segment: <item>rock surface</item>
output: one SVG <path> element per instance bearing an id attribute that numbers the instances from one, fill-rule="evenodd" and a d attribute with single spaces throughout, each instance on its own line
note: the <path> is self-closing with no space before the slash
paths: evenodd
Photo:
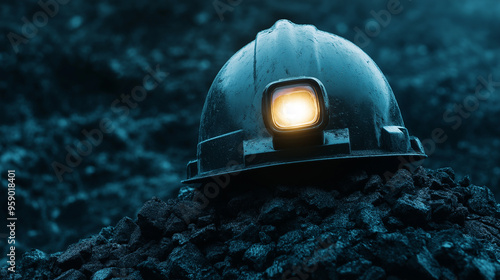
<path id="1" fill-rule="evenodd" d="M 297 23 L 313 24 L 319 29 L 339 35 L 359 45 L 376 63 L 385 75 L 396 96 L 407 128 L 424 143 L 430 158 L 425 162 L 430 168 L 451 165 L 460 176 L 470 174 L 475 185 L 487 185 L 500 200 L 500 41 L 500 0 L 441 0 L 395 1 L 394 6 L 403 9 L 386 20 L 388 0 L 287 1 L 213 0 L 160 1 L 94 0 L 43 0 L 1 1 L 0 16 L 0 102 L 0 167 L 19 171 L 15 178 L 21 189 L 16 194 L 22 220 L 17 233 L 19 255 L 34 247 L 51 254 L 63 250 L 80 239 L 110 225 L 114 225 L 124 216 L 133 217 L 141 206 L 153 196 L 175 198 L 179 180 L 185 177 L 186 163 L 195 158 L 200 117 L 208 90 L 220 69 L 233 54 L 253 40 L 258 32 L 272 26 L 277 20 L 285 18 Z M 93 146 L 91 155 L 84 156 L 77 168 L 67 164 L 68 148 L 77 152 L 77 144 L 88 138 L 81 132 L 100 130 L 101 120 L 112 120 L 114 132 L 104 134 L 101 145 Z M 140 102 L 130 99 L 135 109 L 122 102 L 137 85 L 148 88 L 147 98 Z M 170 74 L 155 88 L 152 82 L 143 83 L 149 67 Z M 56 161 L 71 168 L 72 172 L 63 174 L 61 183 L 52 165 Z M 9 38 L 11 33 L 24 37 L 17 53 Z M 44 24 L 44 11 L 54 9 L 49 3 L 60 3 L 56 13 Z M 8 246 L 0 246 L 0 263 L 5 263 Z M 436 130 L 439 140 L 434 146 Z"/>
<path id="2" fill-rule="evenodd" d="M 281 186 L 238 190 L 237 186 L 230 185 L 231 190 L 208 202 L 208 206 L 202 208 L 194 189 L 185 186 L 178 197 L 165 202 L 157 198 L 148 201 L 139 212 L 136 220 L 125 217 L 114 227 L 105 228 L 98 234 L 70 246 L 65 252 L 48 255 L 38 250 L 29 251 L 24 256 L 15 279 L 148 279 L 395 279 L 498 279 L 500 275 L 500 210 L 488 188 L 472 185 L 468 178 L 458 181 L 451 169 L 430 170 L 419 167 L 414 173 L 400 169 L 390 180 L 384 180 L 377 174 L 358 182 L 343 181 L 352 189 L 333 187 L 291 187 Z"/>

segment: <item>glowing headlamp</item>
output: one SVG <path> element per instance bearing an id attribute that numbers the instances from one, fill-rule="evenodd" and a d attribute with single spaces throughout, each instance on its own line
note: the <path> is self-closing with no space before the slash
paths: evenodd
<path id="1" fill-rule="evenodd" d="M 317 139 L 310 143 L 319 143 L 324 129 L 328 122 L 328 110 L 326 93 L 324 87 L 320 81 L 314 78 L 292 78 L 294 79 L 281 80 L 268 85 L 263 95 L 263 116 L 265 124 L 268 130 L 273 136 L 273 142 L 277 148 L 287 146 L 299 138 L 303 140 L 309 138 Z"/>
<path id="2" fill-rule="evenodd" d="M 273 125 L 279 129 L 287 130 L 314 126 L 320 118 L 320 109 L 317 96 L 314 90 L 311 86 L 305 84 L 303 85 L 294 85 L 277 88 L 272 94 L 271 115 Z"/>

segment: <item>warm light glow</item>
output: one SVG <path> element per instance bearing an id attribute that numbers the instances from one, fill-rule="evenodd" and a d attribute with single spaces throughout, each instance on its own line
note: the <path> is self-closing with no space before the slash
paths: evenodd
<path id="1" fill-rule="evenodd" d="M 312 87 L 305 85 L 300 86 L 291 86 L 279 88 L 275 90 L 272 96 L 272 103 L 271 107 L 272 119 L 275 126 L 280 129 L 294 129 L 306 127 L 314 125 L 318 122 L 320 114 L 319 106 L 316 94 Z"/>

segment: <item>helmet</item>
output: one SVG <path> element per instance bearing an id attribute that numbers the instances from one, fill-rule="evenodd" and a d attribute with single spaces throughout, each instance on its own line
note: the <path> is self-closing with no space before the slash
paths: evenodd
<path id="1" fill-rule="evenodd" d="M 393 93 L 385 77 L 372 59 L 354 44 L 338 36 L 318 30 L 312 25 L 298 25 L 286 20 L 279 20 L 272 28 L 259 32 L 255 40 L 241 49 L 225 64 L 216 77 L 208 93 L 201 117 L 197 150 L 197 159 L 188 163 L 188 177 L 185 183 L 198 182 L 223 174 L 231 174 L 253 171 L 263 172 L 271 167 L 299 165 L 305 167 L 312 163 L 327 166 L 334 163 L 340 165 L 347 161 L 357 161 L 411 158 L 420 160 L 426 157 L 421 144 L 417 138 L 409 136 Z"/>

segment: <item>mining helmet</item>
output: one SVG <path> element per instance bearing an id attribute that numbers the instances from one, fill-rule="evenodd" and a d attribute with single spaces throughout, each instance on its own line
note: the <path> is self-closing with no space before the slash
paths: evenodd
<path id="1" fill-rule="evenodd" d="M 357 161 L 410 158 L 420 160 L 426 157 L 420 140 L 410 136 L 404 125 L 400 110 L 392 90 L 382 72 L 370 57 L 354 44 L 338 36 L 318 30 L 313 25 L 298 25 L 286 20 L 279 20 L 272 28 L 259 32 L 255 40 L 241 49 L 225 64 L 216 77 L 209 91 L 202 112 L 197 150 L 197 159 L 188 163 L 188 178 L 183 183 L 200 182 L 215 176 L 245 172 L 262 172 L 277 167 L 300 165 L 303 171 L 308 164 L 314 163 L 326 166 L 333 164 L 342 165 L 346 160 Z"/>

